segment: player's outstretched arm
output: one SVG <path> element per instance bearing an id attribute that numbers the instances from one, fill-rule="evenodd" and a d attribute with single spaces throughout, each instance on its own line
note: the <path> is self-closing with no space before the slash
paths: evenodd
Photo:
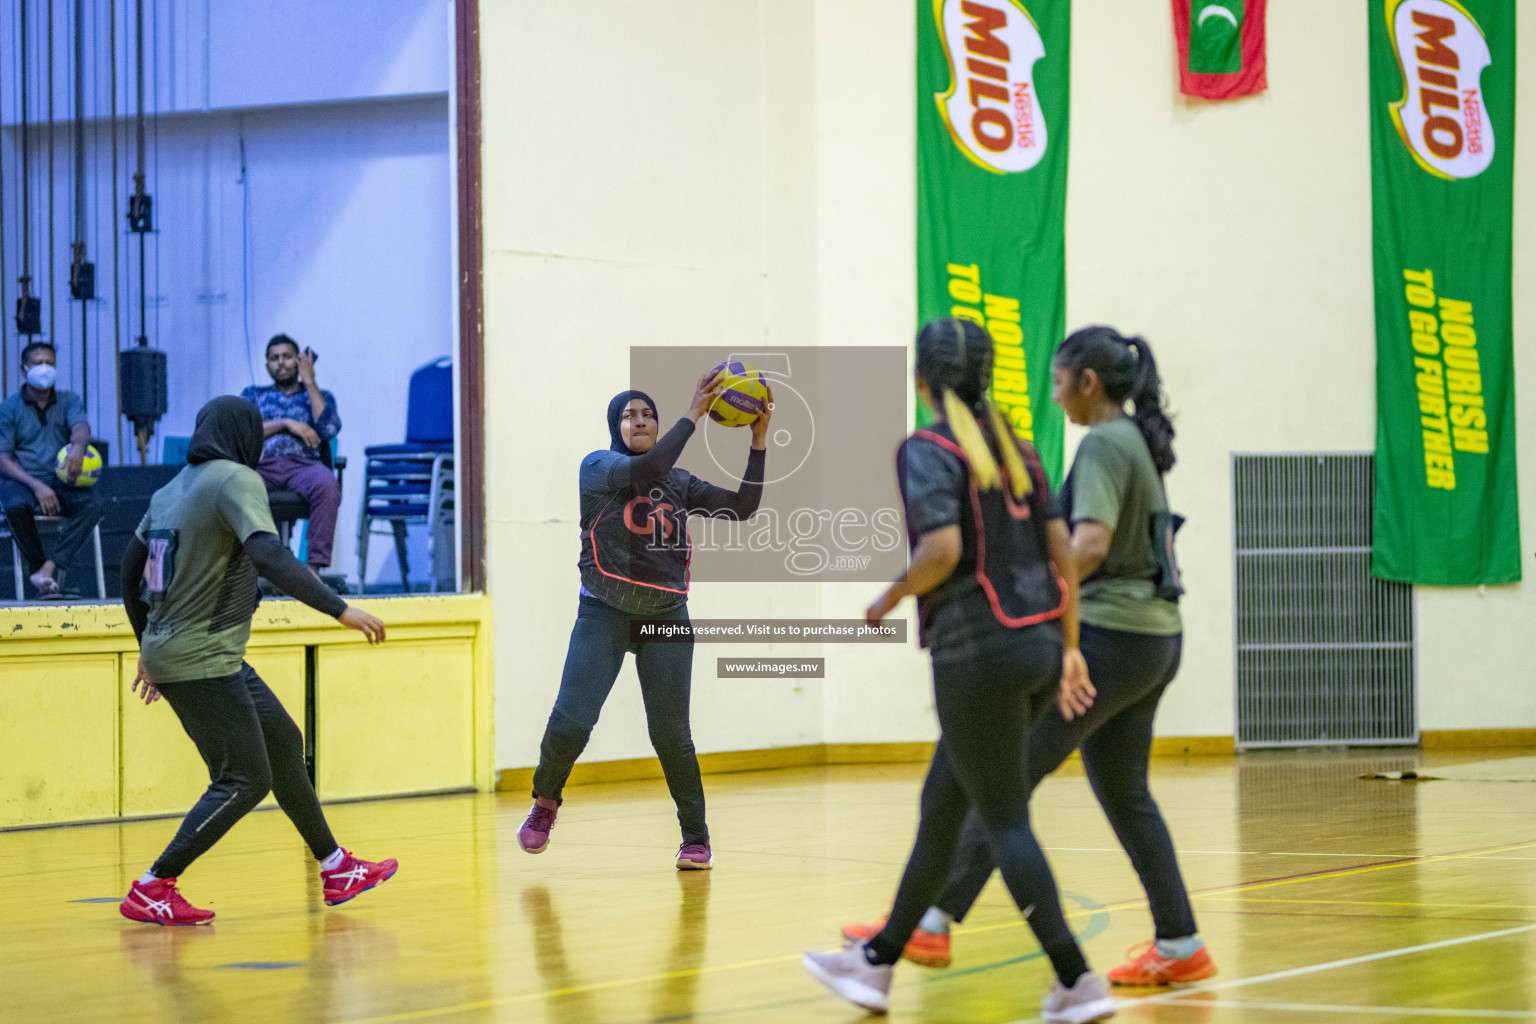
<path id="1" fill-rule="evenodd" d="M 350 606 L 328 588 L 284 546 L 275 534 L 257 531 L 244 542 L 244 550 L 257 571 L 286 594 L 325 614 L 332 616 L 346 626 L 364 633 L 370 644 L 382 643 L 386 635 L 383 623 L 374 616 Z"/>

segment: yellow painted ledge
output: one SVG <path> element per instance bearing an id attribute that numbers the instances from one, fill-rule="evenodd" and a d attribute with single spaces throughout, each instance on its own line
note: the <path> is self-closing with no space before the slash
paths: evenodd
<path id="1" fill-rule="evenodd" d="M 130 650 L 137 646 L 121 603 L 113 602 L 14 606 L 0 610 L 0 656 L 21 653 L 21 644 L 40 642 L 106 640 L 113 643 L 111 649 Z M 458 623 L 483 623 L 489 621 L 489 599 L 482 594 L 347 598 L 348 602 L 383 619 L 388 627 L 409 627 Z M 290 599 L 264 599 L 252 621 L 252 643 L 268 639 L 261 634 L 284 632 L 284 644 L 294 643 L 290 633 L 296 629 L 325 631 L 327 643 L 338 642 L 350 631 L 328 616 Z M 360 634 L 354 634 L 358 642 L 364 642 Z"/>
<path id="2" fill-rule="evenodd" d="M 1426 730 L 1421 735 L 1421 747 L 1426 750 L 1467 749 L 1513 747 L 1536 747 L 1536 728 L 1513 728 L 1505 729 L 1447 730 Z"/>
<path id="3" fill-rule="evenodd" d="M 1235 743 L 1233 736 L 1212 735 L 1183 737 L 1167 736 L 1154 737 L 1152 751 L 1153 757 L 1230 756 L 1235 753 Z"/>
<path id="4" fill-rule="evenodd" d="M 900 763 L 924 763 L 932 758 L 933 742 L 823 744 L 698 754 L 701 773 L 708 775 L 825 765 Z M 597 784 L 663 778 L 659 760 L 653 757 L 576 763 L 567 785 Z M 1154 740 L 1153 756 L 1231 756 L 1234 751 L 1233 738 L 1228 736 L 1201 737 L 1159 737 Z M 504 792 L 529 792 L 532 785 L 534 767 L 505 768 L 497 771 L 497 790 Z"/>

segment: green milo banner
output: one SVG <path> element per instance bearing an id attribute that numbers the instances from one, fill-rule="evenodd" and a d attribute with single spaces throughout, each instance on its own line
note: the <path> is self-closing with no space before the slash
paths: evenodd
<path id="1" fill-rule="evenodd" d="M 1368 0 L 1369 20 L 1373 243 L 1377 353 L 1377 463 L 1373 571 L 1380 578 L 1431 585 L 1509 584 L 1522 578 L 1517 499 L 1512 333 L 1512 208 L 1516 40 L 1514 0 Z"/>
<path id="2" fill-rule="evenodd" d="M 918 313 L 921 321 L 943 316 L 967 317 L 987 327 L 995 343 L 993 398 L 1020 435 L 1035 442 L 1053 482 L 1061 479 L 1063 424 L 1061 411 L 1050 402 L 1050 360 L 1066 326 L 1064 232 L 1068 136 L 1070 0 L 918 0 L 917 133 L 918 201 Z M 918 408 L 918 425 L 928 422 L 927 410 Z"/>

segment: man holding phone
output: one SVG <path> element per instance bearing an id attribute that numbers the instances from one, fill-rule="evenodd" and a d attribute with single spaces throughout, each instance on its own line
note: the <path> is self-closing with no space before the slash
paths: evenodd
<path id="1" fill-rule="evenodd" d="M 271 337 L 266 348 L 266 368 L 273 382 L 271 386 L 245 388 L 241 396 L 261 410 L 265 442 L 257 469 L 269 492 L 288 490 L 302 495 L 310 504 L 307 563 L 316 573 L 329 566 L 341 494 L 335 473 L 322 461 L 321 450 L 342 428 L 333 394 L 317 386 L 314 368 L 316 355 L 309 347 L 302 350 L 294 339 L 281 333 Z"/>

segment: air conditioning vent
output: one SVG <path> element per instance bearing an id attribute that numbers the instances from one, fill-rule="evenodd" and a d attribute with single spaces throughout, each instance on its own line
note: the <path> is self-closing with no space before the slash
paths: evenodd
<path id="1" fill-rule="evenodd" d="M 1417 743 L 1413 593 L 1410 585 L 1381 581 L 1370 576 L 1374 481 L 1374 454 L 1255 454 L 1233 456 L 1237 746 L 1244 747 Z"/>

